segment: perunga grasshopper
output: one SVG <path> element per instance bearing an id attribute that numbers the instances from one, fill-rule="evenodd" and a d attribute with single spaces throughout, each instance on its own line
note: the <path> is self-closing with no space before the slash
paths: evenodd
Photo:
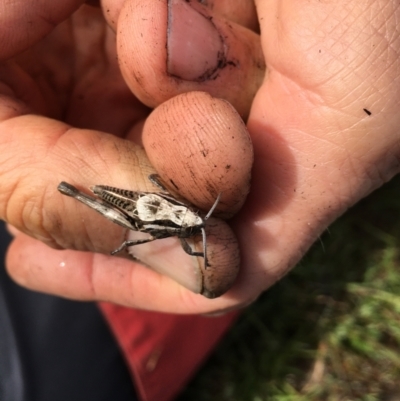
<path id="1" fill-rule="evenodd" d="M 183 249 L 188 255 L 203 257 L 205 270 L 209 265 L 207 259 L 207 244 L 205 228 L 206 222 L 210 217 L 220 201 L 221 192 L 208 213 L 203 218 L 191 207 L 173 197 L 160 182 L 157 174 L 153 174 L 148 177 L 152 183 L 160 188 L 163 192 L 142 192 L 122 189 L 101 185 L 96 185 L 89 188 L 98 198 L 92 197 L 79 190 L 72 185 L 65 182 L 59 184 L 58 189 L 62 194 L 72 197 L 88 206 L 113 222 L 125 228 L 150 234 L 150 238 L 135 240 L 125 240 L 118 248 L 111 252 L 112 255 L 132 246 L 150 242 L 154 240 L 175 236 L 179 238 Z M 197 252 L 193 251 L 186 239 L 202 233 L 203 252 Z"/>

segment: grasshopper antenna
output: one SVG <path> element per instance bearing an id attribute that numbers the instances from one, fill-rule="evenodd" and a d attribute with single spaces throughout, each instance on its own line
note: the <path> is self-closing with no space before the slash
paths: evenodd
<path id="1" fill-rule="evenodd" d="M 206 270 L 208 265 L 207 256 L 207 251 L 206 253 L 207 248 L 206 235 L 205 228 L 203 227 L 201 228 L 203 240 L 203 247 L 204 263 L 204 267 Z M 220 192 L 216 200 L 211 208 L 207 214 L 204 218 L 204 221 L 208 220 L 217 206 L 219 202 L 222 192 Z"/>
<path id="2" fill-rule="evenodd" d="M 222 193 L 223 192 L 220 192 L 216 200 L 211 208 L 207 214 L 204 218 L 204 220 L 206 220 L 210 217 L 217 206 L 221 197 Z"/>

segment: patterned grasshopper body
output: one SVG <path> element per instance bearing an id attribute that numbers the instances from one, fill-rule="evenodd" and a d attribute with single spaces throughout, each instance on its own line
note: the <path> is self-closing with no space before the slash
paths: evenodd
<path id="1" fill-rule="evenodd" d="M 185 252 L 192 256 L 199 256 L 204 258 L 204 267 L 207 268 L 207 246 L 205 228 L 205 224 L 217 206 L 221 193 L 217 198 L 212 207 L 205 217 L 201 217 L 193 208 L 179 201 L 171 195 L 167 191 L 160 182 L 157 175 L 150 175 L 149 180 L 163 190 L 163 192 L 138 192 L 100 185 L 93 186 L 89 189 L 99 198 L 94 198 L 80 191 L 70 184 L 62 181 L 57 188 L 62 194 L 73 197 L 101 214 L 110 220 L 130 230 L 145 232 L 150 234 L 150 238 L 124 241 L 119 248 L 110 253 L 113 255 L 128 247 L 145 243 L 155 240 L 175 236 L 179 238 Z M 194 236 L 202 232 L 203 246 L 203 252 L 194 252 L 185 239 Z"/>

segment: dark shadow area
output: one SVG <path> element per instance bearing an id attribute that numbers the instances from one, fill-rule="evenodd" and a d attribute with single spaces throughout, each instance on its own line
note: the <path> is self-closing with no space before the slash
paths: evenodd
<path id="1" fill-rule="evenodd" d="M 110 332 L 108 327 L 95 303 L 71 301 L 27 290 L 11 281 L 4 268 L 4 257 L 10 238 L 1 221 L 0 226 L 0 258 L 1 262 L 0 275 L 0 401 L 107 401 L 111 400 L 132 401 L 137 399 L 126 365 L 118 347 Z"/>

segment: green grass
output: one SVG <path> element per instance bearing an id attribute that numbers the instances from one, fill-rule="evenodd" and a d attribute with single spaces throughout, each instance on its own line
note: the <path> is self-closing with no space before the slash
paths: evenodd
<path id="1" fill-rule="evenodd" d="M 356 206 L 329 228 L 297 267 L 284 279 L 268 291 L 253 305 L 246 310 L 204 367 L 178 400 L 183 401 L 237 401 L 364 400 L 400 400 L 400 191 L 400 178 L 396 178 Z"/>

